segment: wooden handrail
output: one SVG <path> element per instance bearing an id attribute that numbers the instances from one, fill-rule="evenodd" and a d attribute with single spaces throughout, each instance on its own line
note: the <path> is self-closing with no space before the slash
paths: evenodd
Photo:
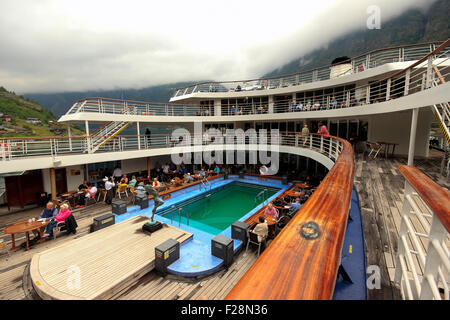
<path id="1" fill-rule="evenodd" d="M 441 83 L 441 84 L 445 84 L 445 80 L 438 69 L 436 65 L 433 65 L 433 68 Z"/>
<path id="2" fill-rule="evenodd" d="M 226 297 L 227 300 L 238 300 L 242 299 L 257 300 L 312 300 L 331 299 L 333 294 L 336 280 L 351 201 L 354 173 L 354 153 L 351 144 L 345 140 L 333 136 L 343 144 L 343 149 L 335 164 L 313 194 L 294 217 L 283 229 L 244 276 Z M 306 222 L 313 222 L 317 224 L 319 231 L 319 236 L 315 239 L 308 240 L 300 234 L 300 229 Z"/>
<path id="3" fill-rule="evenodd" d="M 448 233 L 450 231 L 450 191 L 440 186 L 418 169 L 414 167 L 405 165 L 398 166 L 400 172 L 438 218 L 445 227 Z"/>

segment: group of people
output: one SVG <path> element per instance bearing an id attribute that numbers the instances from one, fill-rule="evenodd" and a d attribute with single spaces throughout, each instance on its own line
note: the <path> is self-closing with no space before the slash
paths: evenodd
<path id="1" fill-rule="evenodd" d="M 339 102 L 334 96 L 330 99 L 330 103 L 322 104 L 318 101 L 313 102 L 309 100 L 305 103 L 300 102 L 296 104 L 292 102 L 289 105 L 289 112 L 312 111 L 327 110 L 347 107 L 347 102 L 343 101 Z M 358 101 L 355 96 L 351 96 L 350 100 L 348 102 L 349 106 L 352 107 L 358 105 Z"/>
<path id="2" fill-rule="evenodd" d="M 291 190 L 299 192 L 299 196 L 294 198 L 289 196 L 281 197 L 272 202 L 269 203 L 263 212 L 258 218 L 258 222 L 251 231 L 258 236 L 258 242 L 263 243 L 263 249 L 266 245 L 266 241 L 269 235 L 269 227 L 266 219 L 272 219 L 277 222 L 277 223 L 281 221 L 281 217 L 286 216 L 288 220 L 292 218 L 312 194 L 314 192 L 311 190 L 304 190 L 298 187 L 295 187 Z M 281 213 L 276 207 L 283 208 Z"/>
<path id="3" fill-rule="evenodd" d="M 81 192 L 81 193 L 78 198 L 77 206 L 75 207 L 82 207 L 86 205 L 87 201 L 87 199 L 95 198 L 95 196 L 98 190 L 96 186 L 93 184 L 89 183 L 85 180 L 84 179 L 83 183 L 78 186 L 78 191 Z"/>
<path id="4" fill-rule="evenodd" d="M 65 228 L 66 228 L 68 233 L 76 233 L 77 224 L 74 217 L 69 209 L 69 205 L 66 203 L 61 204 L 59 210 L 58 210 L 53 202 L 48 202 L 46 206 L 39 215 L 38 219 L 45 220 L 43 221 L 49 220 L 42 238 L 52 238 L 54 234 L 53 233 L 53 229 L 59 224 L 64 224 Z M 39 235 L 38 231 L 35 231 L 35 235 L 38 239 Z"/>

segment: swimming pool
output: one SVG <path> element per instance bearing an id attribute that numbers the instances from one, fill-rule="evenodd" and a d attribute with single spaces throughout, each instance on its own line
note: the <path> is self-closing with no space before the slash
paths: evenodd
<path id="1" fill-rule="evenodd" d="M 178 222 L 181 217 L 181 223 L 214 235 L 217 235 L 227 228 L 234 222 L 238 220 L 254 208 L 278 192 L 280 189 L 276 188 L 240 182 L 234 182 L 217 188 L 193 198 L 184 201 L 167 209 L 157 214 Z"/>

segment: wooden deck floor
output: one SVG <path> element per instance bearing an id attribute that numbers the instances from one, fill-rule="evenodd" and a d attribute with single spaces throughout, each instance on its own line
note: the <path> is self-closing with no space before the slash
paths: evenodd
<path id="1" fill-rule="evenodd" d="M 405 180 L 398 170 L 398 166 L 407 163 L 406 159 L 399 158 L 391 159 L 368 159 L 364 154 L 357 154 L 356 159 L 355 186 L 358 193 L 364 226 L 364 231 L 366 243 L 367 265 L 375 265 L 380 268 L 381 278 L 381 289 L 375 289 L 369 290 L 369 300 L 385 300 L 400 299 L 400 293 L 393 283 L 395 271 L 395 262 L 398 246 L 397 240 L 400 227 L 402 205 L 404 193 Z M 432 158 L 425 160 L 416 160 L 414 164 L 432 179 L 445 187 L 450 187 L 443 179 L 439 179 L 440 157 Z M 424 213 L 431 213 L 422 200 L 416 196 L 415 201 Z M 413 223 L 416 229 L 421 232 L 428 227 L 423 225 L 417 220 L 413 219 Z M 423 263 L 415 256 L 416 269 L 423 272 Z M 426 249 L 427 241 L 422 238 L 422 246 Z M 427 219 L 428 224 L 432 221 Z"/>
<path id="2" fill-rule="evenodd" d="M 128 287 L 154 268 L 155 260 L 155 247 L 169 239 L 174 239 L 182 243 L 192 237 L 192 233 L 167 225 L 150 235 L 142 231 L 142 225 L 150 219 L 140 215 L 135 217 L 85 236 L 79 239 L 68 241 L 59 246 L 34 255 L 30 265 L 30 275 L 35 289 L 42 298 L 49 299 L 86 299 L 90 300 L 97 299 L 108 299 L 124 288 Z"/>

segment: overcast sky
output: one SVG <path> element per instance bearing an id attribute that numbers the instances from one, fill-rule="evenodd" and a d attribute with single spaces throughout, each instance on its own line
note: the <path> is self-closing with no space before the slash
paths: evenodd
<path id="1" fill-rule="evenodd" d="M 18 93 L 72 91 L 121 88 L 139 88 L 174 82 L 210 79 L 218 81 L 256 78 L 302 55 L 327 44 L 331 40 L 348 32 L 365 28 L 369 15 L 366 9 L 371 5 L 377 5 L 381 11 L 381 29 L 384 22 L 410 8 L 425 8 L 435 0 L 251 0 L 134 1 L 98 0 L 0 0 L 0 85 Z"/>

